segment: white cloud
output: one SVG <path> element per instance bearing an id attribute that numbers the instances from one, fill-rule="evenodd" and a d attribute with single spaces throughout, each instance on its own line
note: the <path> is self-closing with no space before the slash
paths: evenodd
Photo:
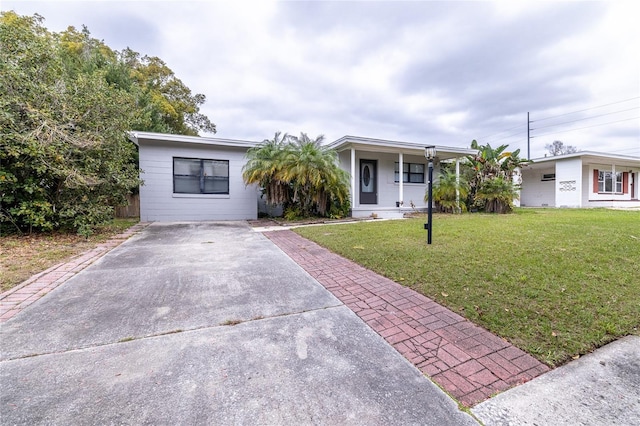
<path id="1" fill-rule="evenodd" d="M 274 131 L 324 133 L 330 141 L 346 134 L 422 142 L 426 140 L 466 147 L 472 139 L 526 150 L 526 113 L 535 120 L 562 115 L 554 120 L 533 123 L 533 128 L 579 118 L 584 120 L 532 132 L 532 157 L 544 154 L 544 145 L 558 139 L 582 149 L 640 155 L 640 118 L 639 99 L 569 115 L 564 114 L 640 96 L 640 34 L 634 18 L 635 4 L 628 2 L 342 2 L 213 1 L 45 2 L 3 0 L 2 10 L 13 9 L 22 14 L 40 13 L 46 18 L 45 25 L 53 31 L 86 24 L 94 35 L 116 50 L 129 46 L 140 53 L 160 56 L 193 91 L 208 96 L 202 111 L 216 123 L 221 137 L 259 140 L 273 136 Z M 585 119 L 604 112 L 611 115 Z M 583 130 L 565 130 L 591 126 Z"/>

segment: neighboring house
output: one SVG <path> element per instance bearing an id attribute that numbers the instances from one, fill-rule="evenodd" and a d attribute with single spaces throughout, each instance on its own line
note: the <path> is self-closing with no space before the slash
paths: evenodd
<path id="1" fill-rule="evenodd" d="M 240 220 L 257 218 L 259 204 L 261 212 L 266 209 L 258 188 L 254 185 L 245 186 L 242 176 L 242 168 L 246 163 L 245 154 L 249 148 L 256 146 L 258 142 L 143 132 L 131 132 L 129 137 L 139 148 L 139 160 L 143 184 L 140 189 L 140 221 L 179 221 Z M 353 217 L 400 217 L 407 212 L 427 209 L 424 197 L 428 181 L 428 164 L 424 154 L 424 145 L 394 141 L 348 136 L 327 145 L 338 152 L 341 167 L 351 175 L 350 191 Z M 434 164 L 434 180 L 437 180 L 440 161 L 457 160 L 477 152 L 473 149 L 437 146 L 437 154 Z"/>
<path id="2" fill-rule="evenodd" d="M 428 182 L 428 162 L 424 155 L 425 144 L 419 144 L 351 136 L 345 136 L 327 145 L 338 152 L 341 167 L 349 173 L 351 178 L 350 185 L 352 217 L 365 217 L 373 215 L 386 218 L 401 217 L 407 212 L 426 209 L 427 205 L 424 198 Z M 433 176 L 435 181 L 438 176 L 440 161 L 455 160 L 459 167 L 459 160 L 468 155 L 475 155 L 478 151 L 468 148 L 460 148 L 436 145 L 437 151 Z"/>
<path id="3" fill-rule="evenodd" d="M 246 162 L 245 155 L 248 149 L 256 145 L 256 142 L 142 132 L 130 132 L 130 138 L 139 148 L 139 161 L 143 183 L 140 188 L 140 220 L 146 222 L 229 220 L 252 219 L 257 218 L 259 191 L 255 185 L 246 186 L 242 178 L 242 168 Z"/>
<path id="4" fill-rule="evenodd" d="M 533 163 L 524 168 L 521 173 L 522 185 L 520 200 L 520 206 L 538 207 L 640 207 L 639 195 L 640 187 L 640 157 L 617 155 L 584 151 L 570 154 L 533 159 Z"/>

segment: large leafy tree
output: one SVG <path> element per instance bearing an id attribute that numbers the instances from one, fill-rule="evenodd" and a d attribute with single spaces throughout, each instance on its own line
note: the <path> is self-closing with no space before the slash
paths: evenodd
<path id="1" fill-rule="evenodd" d="M 160 58 L 143 55 L 128 48 L 120 52 L 112 50 L 101 41 L 91 37 L 89 30 L 85 27 L 80 31 L 70 27 L 59 35 L 61 54 L 67 70 L 72 76 L 102 70 L 106 81 L 113 87 L 125 90 L 133 96 L 136 104 L 133 113 L 132 129 L 136 130 L 175 134 L 196 135 L 201 131 L 215 134 L 216 128 L 206 115 L 200 113 L 200 107 L 207 98 L 202 94 L 193 94 L 189 89 Z"/>
<path id="2" fill-rule="evenodd" d="M 216 133 L 216 127 L 207 116 L 198 111 L 207 98 L 202 94 L 192 94 L 191 90 L 179 79 L 175 75 L 173 71 L 158 57 L 143 56 L 130 49 L 126 49 L 117 55 L 120 63 L 128 70 L 132 85 L 135 89 L 137 103 L 141 114 L 134 125 L 134 129 L 164 133 L 181 134 L 197 136 L 200 131 L 211 133 Z"/>
<path id="3" fill-rule="evenodd" d="M 93 226 L 113 218 L 113 206 L 125 204 L 125 195 L 139 185 L 135 147 L 127 140 L 126 132 L 130 130 L 154 130 L 149 111 L 165 100 L 171 104 L 189 104 L 189 91 L 149 83 L 153 78 L 137 78 L 130 64 L 122 60 L 122 55 L 112 50 L 102 42 L 91 38 L 87 28 L 78 31 L 71 27 L 61 34 L 50 33 L 43 25 L 43 18 L 38 15 L 21 17 L 13 12 L 3 12 L 0 16 L 0 201 L 0 232 L 46 231 L 56 229 L 73 229 L 85 234 L 90 233 Z M 190 104 L 194 108 L 173 109 L 182 113 L 183 120 L 160 116 L 159 121 L 168 123 L 164 130 L 193 134 L 199 129 L 211 131 L 216 129 L 197 117 L 197 102 L 205 100 L 197 95 Z M 165 69 L 167 81 L 180 88 L 180 83 Z M 189 118 L 189 112 L 196 114 L 195 118 Z"/>
<path id="4" fill-rule="evenodd" d="M 295 216 L 308 216 L 316 214 L 322 216 L 344 216 L 349 210 L 348 176 L 346 172 L 339 168 L 336 153 L 322 145 L 323 136 L 312 139 L 305 133 L 301 133 L 299 137 L 284 135 L 278 132 L 273 139 L 265 141 L 247 153 L 248 160 L 243 170 L 243 177 L 247 184 L 257 183 L 262 189 L 267 204 L 281 204 Z"/>
<path id="5" fill-rule="evenodd" d="M 0 125 L 3 129 L 0 156 L 0 196 L 2 203 L 1 212 L 4 229 L 11 223 L 14 230 L 26 231 L 70 228 L 89 233 L 91 224 L 103 222 L 112 216 L 112 206 L 123 202 L 123 195 L 138 183 L 136 167 L 129 161 L 134 151 L 124 134 L 131 124 L 130 116 L 125 112 L 134 109 L 133 98 L 124 91 L 111 88 L 105 79 L 105 71 L 97 68 L 91 72 L 72 73 L 59 38 L 42 27 L 42 17 L 22 17 L 10 12 L 2 15 L 0 23 Z"/>

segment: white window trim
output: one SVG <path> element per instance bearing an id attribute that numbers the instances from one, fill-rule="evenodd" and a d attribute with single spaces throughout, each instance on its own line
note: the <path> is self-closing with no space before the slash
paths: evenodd
<path id="1" fill-rule="evenodd" d="M 230 198 L 230 194 L 231 190 L 230 185 L 231 184 L 230 167 L 231 162 L 227 159 L 218 159 L 202 158 L 188 157 L 174 156 L 172 159 L 172 198 L 218 198 L 222 199 L 226 198 Z M 175 189 L 175 160 L 177 159 L 208 161 L 218 161 L 227 163 L 227 177 L 226 175 L 228 191 L 225 193 L 195 193 L 173 192 Z"/>
<path id="2" fill-rule="evenodd" d="M 187 198 L 210 199 L 227 199 L 231 198 L 229 194 L 199 194 L 179 193 L 173 193 L 171 198 Z"/>
<path id="3" fill-rule="evenodd" d="M 601 180 L 598 178 L 598 194 L 624 194 L 623 182 L 624 184 L 624 172 L 615 171 L 615 169 L 608 170 L 598 169 L 598 176 L 602 173 L 605 180 Z M 611 183 L 612 191 L 606 191 L 606 184 L 607 182 L 606 175 L 608 172 L 611 176 Z M 600 190 L 600 184 L 602 181 L 603 191 Z M 617 190 L 619 183 L 620 191 Z M 620 177 L 620 180 L 617 178 Z"/>

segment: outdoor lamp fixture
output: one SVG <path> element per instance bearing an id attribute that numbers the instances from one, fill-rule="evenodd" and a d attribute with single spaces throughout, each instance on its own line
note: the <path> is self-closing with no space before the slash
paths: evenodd
<path id="1" fill-rule="evenodd" d="M 425 224 L 425 228 L 427 231 L 427 244 L 432 244 L 432 194 L 433 172 L 433 162 L 436 155 L 436 147 L 432 145 L 425 147 L 425 157 L 428 161 L 428 204 L 427 208 L 428 214 L 427 223 Z"/>

